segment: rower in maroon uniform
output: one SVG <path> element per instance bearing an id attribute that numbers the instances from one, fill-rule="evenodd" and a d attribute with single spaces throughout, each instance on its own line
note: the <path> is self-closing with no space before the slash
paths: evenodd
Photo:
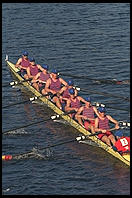
<path id="1" fill-rule="evenodd" d="M 116 141 L 114 135 L 110 132 L 109 128 L 110 130 L 109 121 L 110 121 L 115 124 L 115 128 L 118 129 L 119 129 L 118 121 L 114 119 L 109 115 L 107 115 L 105 114 L 106 110 L 104 107 L 99 107 L 98 110 L 100 115 L 95 120 L 95 132 L 100 132 L 100 131 L 103 133 L 99 134 L 98 133 L 98 138 L 100 139 L 112 148 L 112 146 L 114 146 Z"/>
<path id="2" fill-rule="evenodd" d="M 45 70 L 41 67 L 41 65 L 35 63 L 35 59 L 33 58 L 34 57 L 30 58 L 30 64 L 27 69 L 27 78 L 25 79 L 34 79 L 35 77 L 39 72 L 39 69 L 41 71 Z"/>
<path id="3" fill-rule="evenodd" d="M 15 67 L 20 69 L 21 73 L 21 76 L 25 78 L 26 80 L 27 76 L 27 69 L 30 64 L 30 62 L 28 58 L 28 52 L 26 51 L 24 51 L 21 58 L 19 58 L 15 66 Z"/>
<path id="4" fill-rule="evenodd" d="M 81 102 L 83 103 L 87 103 L 86 102 L 81 96 L 76 96 L 75 94 L 75 90 L 76 89 L 73 88 L 69 89 L 70 97 L 69 98 L 66 102 L 65 110 L 66 112 L 73 111 L 77 112 L 81 106 L 82 105 Z M 69 117 L 75 118 L 75 114 L 77 113 L 68 114 L 71 116 Z"/>
<path id="5" fill-rule="evenodd" d="M 40 93 L 44 94 L 45 92 L 44 93 L 46 81 L 50 78 L 50 74 L 48 73 L 48 69 L 49 69 L 48 65 L 44 64 L 42 64 L 43 71 L 38 73 L 34 78 L 32 81 L 34 87 L 39 91 L 40 91 Z"/>
<path id="6" fill-rule="evenodd" d="M 69 89 L 73 88 L 74 84 L 73 80 L 69 80 L 67 81 L 68 85 L 67 86 L 63 86 L 59 92 L 60 93 L 60 97 L 59 98 L 61 102 L 63 112 L 64 111 L 65 111 L 66 100 L 67 102 L 68 98 L 70 98 L 70 96 Z M 77 88 L 74 88 L 75 92 L 75 96 L 77 96 L 78 92 L 76 89 Z"/>
<path id="7" fill-rule="evenodd" d="M 52 69 L 50 77 L 47 81 L 45 87 L 45 91 L 43 91 L 43 94 L 51 93 L 53 94 L 52 99 L 52 100 L 56 105 L 58 108 L 62 110 L 62 106 L 59 98 L 60 96 L 59 90 L 60 91 L 62 87 L 62 85 L 67 86 L 67 82 L 61 78 L 58 77 L 58 73 L 56 69 Z"/>
<path id="8" fill-rule="evenodd" d="M 91 105 L 91 98 L 89 97 L 87 97 L 83 99 L 87 100 L 86 101 L 85 105 L 79 108 L 79 109 L 76 115 L 76 119 L 78 120 L 79 124 L 86 128 L 87 130 L 90 129 L 92 133 L 94 133 L 95 119 L 95 113 L 98 117 L 99 115 L 98 111 L 96 107 Z"/>

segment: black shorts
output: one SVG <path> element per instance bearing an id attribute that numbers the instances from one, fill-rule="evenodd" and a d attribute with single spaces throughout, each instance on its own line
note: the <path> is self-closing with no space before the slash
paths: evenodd
<path id="1" fill-rule="evenodd" d="M 45 87 L 45 84 L 43 84 L 40 88 L 39 86 L 40 93 L 42 93 L 42 91 Z"/>
<path id="2" fill-rule="evenodd" d="M 25 74 L 27 74 L 26 70 L 22 70 L 24 71 L 21 71 L 21 75 L 23 78 Z"/>

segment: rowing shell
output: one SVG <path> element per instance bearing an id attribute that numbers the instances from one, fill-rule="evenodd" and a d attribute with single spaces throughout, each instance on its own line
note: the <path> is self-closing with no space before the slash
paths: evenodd
<path id="1" fill-rule="evenodd" d="M 29 82 L 22 82 L 22 84 L 26 87 L 36 96 L 41 98 L 39 99 L 54 111 L 54 112 L 58 114 L 72 126 L 82 133 L 82 134 L 86 135 L 90 135 L 91 133 L 84 128 L 74 120 L 68 115 L 62 115 L 65 113 L 62 111 L 57 107 L 49 100 L 45 97 L 40 97 L 43 94 L 39 93 L 34 87 L 33 88 Z M 116 158 L 117 158 L 129 166 L 130 166 L 130 154 L 122 155 L 115 151 L 103 142 L 100 140 L 95 136 L 92 136 L 88 138 L 90 139 L 107 152 L 114 156 Z M 20 75 L 18 72 L 19 72 L 19 69 L 15 67 L 15 65 L 11 62 L 7 60 L 5 60 L 7 64 L 7 65 L 11 71 L 19 81 L 23 81 L 24 80 Z"/>

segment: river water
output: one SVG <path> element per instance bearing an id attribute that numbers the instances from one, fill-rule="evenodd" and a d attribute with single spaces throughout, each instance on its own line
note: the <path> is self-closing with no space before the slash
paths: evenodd
<path id="1" fill-rule="evenodd" d="M 76 85 L 85 90 L 78 93 L 82 96 L 91 96 L 92 100 L 107 104 L 113 108 L 107 108 L 107 113 L 119 120 L 130 121 L 130 105 L 129 100 L 125 100 L 126 97 L 130 98 L 130 84 L 123 84 L 99 83 L 90 79 L 115 79 L 122 81 L 130 79 L 130 3 L 2 3 L 2 85 L 12 82 L 13 78 L 4 60 L 7 53 L 10 61 L 16 63 L 17 59 L 21 56 L 23 50 L 27 50 L 30 56 L 34 57 L 37 63 L 42 64 L 44 63 L 49 65 L 50 69 L 56 68 L 64 79 L 73 79 Z M 130 171 L 127 166 L 112 156 L 101 149 L 94 146 L 74 142 L 66 144 L 45 151 L 46 158 L 42 159 L 36 158 L 6 161 L 2 165 L 2 193 L 5 195 L 130 195 Z M 65 123 L 57 122 L 49 121 L 28 127 L 23 129 L 20 134 L 3 135 L 2 140 L 2 154 L 16 154 L 25 152 L 30 150 L 34 147 L 42 147 L 60 142 L 77 137 L 78 131 Z M 33 122 L 35 120 L 47 119 L 55 113 L 46 106 L 47 105 L 26 103 L 2 109 L 2 127 L 4 131 Z M 2 88 L 2 104 L 3 106 L 27 99 L 33 94 L 20 86 L 13 88 L 8 86 Z M 130 130 L 123 130 L 125 135 L 130 135 Z M 101 93 L 103 92 L 111 94 L 110 96 Z M 94 93 L 89 93 L 90 89 Z"/>

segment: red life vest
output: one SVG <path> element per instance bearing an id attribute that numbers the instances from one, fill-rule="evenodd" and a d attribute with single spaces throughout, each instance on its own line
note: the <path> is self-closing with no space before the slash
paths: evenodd
<path id="1" fill-rule="evenodd" d="M 59 79 L 59 77 L 55 83 L 51 78 L 51 80 L 50 89 L 55 91 L 59 91 L 61 88 L 61 83 Z"/>
<path id="2" fill-rule="evenodd" d="M 94 118 L 94 113 L 93 106 L 92 106 L 88 108 L 86 107 L 85 106 L 82 114 L 84 115 L 82 116 L 87 116 L 87 118 Z"/>
<path id="3" fill-rule="evenodd" d="M 116 141 L 115 146 L 116 147 L 118 151 L 127 152 L 125 151 L 130 151 L 130 137 L 122 137 L 120 138 Z"/>
<path id="4" fill-rule="evenodd" d="M 98 117 L 99 121 L 99 125 L 98 123 L 100 129 L 106 129 L 106 130 L 110 128 L 109 125 L 109 120 L 106 116 L 104 120 L 102 120 L 99 118 Z"/>

